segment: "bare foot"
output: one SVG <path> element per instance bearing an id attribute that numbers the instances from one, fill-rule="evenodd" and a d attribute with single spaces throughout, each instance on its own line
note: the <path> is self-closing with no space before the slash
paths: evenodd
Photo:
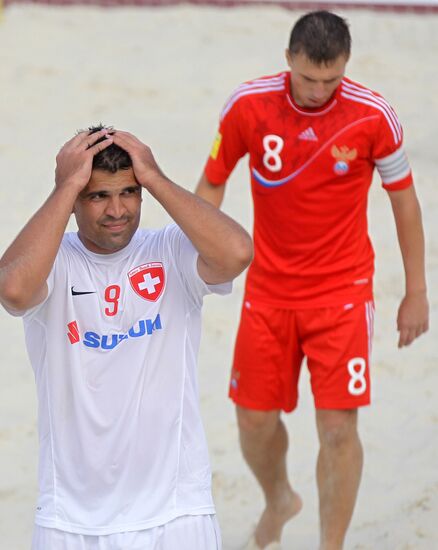
<path id="1" fill-rule="evenodd" d="M 258 546 L 262 549 L 275 541 L 280 541 L 283 528 L 286 523 L 293 517 L 299 513 L 303 505 L 301 497 L 294 491 L 289 490 L 283 494 L 276 501 L 272 501 L 268 503 L 260 519 L 255 531 L 255 540 Z"/>

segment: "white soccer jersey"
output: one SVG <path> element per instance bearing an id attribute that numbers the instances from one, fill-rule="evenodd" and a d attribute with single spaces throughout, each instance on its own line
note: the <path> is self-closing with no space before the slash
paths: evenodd
<path id="1" fill-rule="evenodd" d="M 206 442 L 199 412 L 196 364 L 200 338 L 202 297 L 211 292 L 225 294 L 231 290 L 231 284 L 208 286 L 200 278 L 197 269 L 197 251 L 176 224 L 159 231 L 138 230 L 127 247 L 110 255 L 95 254 L 86 249 L 74 232 L 65 235 L 48 281 L 49 295 L 44 302 L 24 315 L 26 342 L 36 380 L 39 404 L 39 436 L 40 440 L 39 491 L 36 519 L 38 525 L 79 533 L 96 535 L 144 529 L 162 524 L 184 514 L 214 514 L 210 485 L 211 476 Z"/>

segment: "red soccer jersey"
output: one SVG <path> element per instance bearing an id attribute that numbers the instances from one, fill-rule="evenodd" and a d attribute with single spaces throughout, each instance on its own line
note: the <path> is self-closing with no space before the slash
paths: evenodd
<path id="1" fill-rule="evenodd" d="M 402 128 L 392 108 L 380 95 L 345 77 L 329 102 L 320 109 L 305 109 L 294 103 L 290 88 L 290 72 L 285 72 L 274 76 L 264 77 L 241 85 L 229 99 L 222 112 L 219 130 L 205 169 L 207 179 L 214 184 L 224 184 L 239 159 L 248 153 L 254 206 L 254 230 L 255 258 L 249 269 L 246 286 L 246 299 L 288 308 L 321 307 L 371 299 L 374 255 L 367 228 L 367 197 L 374 168 L 378 168 L 384 187 L 389 190 L 401 190 L 412 184 L 412 175 L 402 144 Z"/>

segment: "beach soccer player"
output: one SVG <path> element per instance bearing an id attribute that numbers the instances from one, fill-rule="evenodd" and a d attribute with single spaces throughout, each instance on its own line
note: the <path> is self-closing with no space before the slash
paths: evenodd
<path id="1" fill-rule="evenodd" d="M 0 260 L 0 301 L 11 314 L 23 316 L 27 348 L 35 375 L 38 396 L 39 460 L 39 490 L 32 550 L 121 550 L 219 550 L 222 546 L 211 493 L 207 447 L 199 411 L 196 366 L 200 338 L 201 310 L 204 295 L 230 293 L 232 279 L 248 265 L 252 256 L 252 240 L 243 228 L 212 205 L 170 181 L 159 168 L 149 148 L 128 132 L 99 127 L 78 134 L 64 145 L 57 156 L 55 188 L 41 208 L 31 218 Z M 176 222 L 159 230 L 139 229 L 142 200 L 157 200 Z M 73 211 L 79 232 L 63 233 Z"/>
<path id="2" fill-rule="evenodd" d="M 316 409 L 316 423 L 320 446 L 316 474 L 319 496 L 320 528 L 320 550 L 341 550 L 356 501 L 362 471 L 363 453 L 357 429 L 358 409 L 371 403 L 370 361 L 374 315 L 373 287 L 374 255 L 367 228 L 367 201 L 373 173 L 376 168 L 392 205 L 404 266 L 406 291 L 398 311 L 399 347 L 406 346 L 428 329 L 428 321 L 422 220 L 409 162 L 403 144 L 403 130 L 395 111 L 380 94 L 344 76 L 352 39 L 345 19 L 326 11 L 315 11 L 301 16 L 292 30 L 286 56 L 289 70 L 242 83 L 230 96 L 221 113 L 219 128 L 196 193 L 220 207 L 228 178 L 239 159 L 248 154 L 254 210 L 254 259 L 248 272 L 229 391 L 236 406 L 242 452 L 263 491 L 266 504 L 248 548 L 279 548 L 283 525 L 301 509 L 302 500 L 289 481 L 286 464 L 288 437 L 280 412 L 297 408 L 300 367 L 306 357 Z"/>

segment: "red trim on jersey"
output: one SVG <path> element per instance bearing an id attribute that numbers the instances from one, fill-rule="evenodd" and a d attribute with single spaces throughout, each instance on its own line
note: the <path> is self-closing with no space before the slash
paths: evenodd
<path id="1" fill-rule="evenodd" d="M 406 189 L 410 187 L 414 183 L 413 180 L 412 173 L 408 175 L 408 176 L 401 180 L 395 183 L 390 184 L 386 184 L 382 183 L 382 187 L 388 191 L 397 191 Z"/>

